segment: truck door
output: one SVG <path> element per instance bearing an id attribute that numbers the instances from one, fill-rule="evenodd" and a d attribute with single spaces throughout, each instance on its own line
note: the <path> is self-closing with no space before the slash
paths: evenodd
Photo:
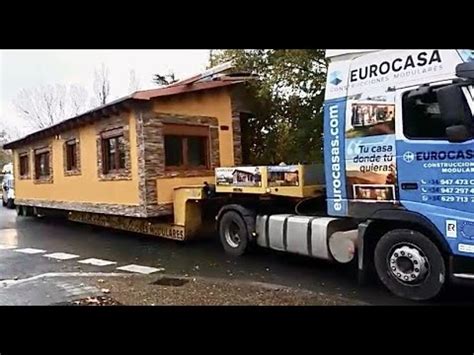
<path id="1" fill-rule="evenodd" d="M 420 214 L 429 219 L 445 237 L 454 253 L 459 255 L 474 256 L 474 140 L 470 139 L 461 143 L 449 142 L 446 135 L 446 125 L 442 119 L 435 90 L 443 85 L 433 85 L 402 89 L 397 91 L 396 100 L 396 147 L 398 186 L 400 203 L 406 209 Z M 474 114 L 473 105 L 474 90 L 472 86 L 465 88 L 465 94 L 471 109 Z"/>

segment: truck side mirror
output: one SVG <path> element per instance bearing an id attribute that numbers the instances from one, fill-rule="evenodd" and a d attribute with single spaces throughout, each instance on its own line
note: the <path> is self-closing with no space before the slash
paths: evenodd
<path id="1" fill-rule="evenodd" d="M 427 96 L 431 93 L 432 93 L 432 89 L 430 86 L 426 85 L 422 85 L 415 90 L 413 90 L 408 94 L 407 99 L 414 100 L 415 100 L 422 97 Z"/>
<path id="2" fill-rule="evenodd" d="M 471 134 L 468 128 L 464 125 L 455 125 L 446 128 L 446 134 L 449 142 L 458 142 L 456 143 L 464 142 L 470 139 L 471 138 Z"/>
<path id="3" fill-rule="evenodd" d="M 462 63 L 457 65 L 456 68 L 456 76 L 466 79 L 474 79 L 474 62 L 465 62 L 467 63 Z"/>
<path id="4" fill-rule="evenodd" d="M 441 88 L 436 91 L 441 115 L 444 122 L 447 128 L 446 133 L 448 140 L 455 142 L 460 142 L 468 140 L 472 137 L 473 117 L 463 92 L 462 89 L 463 84 L 453 84 Z"/>

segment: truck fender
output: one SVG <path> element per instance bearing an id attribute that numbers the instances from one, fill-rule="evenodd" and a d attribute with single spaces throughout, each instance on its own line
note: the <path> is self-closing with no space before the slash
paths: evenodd
<path id="1" fill-rule="evenodd" d="M 408 223 L 422 228 L 422 231 L 425 231 L 426 236 L 432 238 L 434 242 L 440 246 L 441 252 L 449 254 L 451 251 L 449 245 L 447 241 L 439 230 L 429 219 L 422 215 L 416 212 L 409 211 L 401 209 L 399 210 L 395 210 L 379 210 L 373 213 L 370 219 L 373 220 L 385 220 L 398 221 Z"/>
<path id="2" fill-rule="evenodd" d="M 256 236 L 255 231 L 256 233 L 256 212 L 241 205 L 237 204 L 230 204 L 222 207 L 219 211 L 216 216 L 216 227 L 218 230 L 219 223 L 221 218 L 226 212 L 230 211 L 234 211 L 238 213 L 243 217 L 245 221 L 250 235 L 255 238 Z"/>
<path id="3" fill-rule="evenodd" d="M 358 237 L 357 241 L 358 249 L 358 275 L 359 283 L 364 284 L 368 281 L 368 277 L 370 273 L 369 263 L 367 261 L 372 259 L 371 250 L 366 239 L 372 232 L 375 223 L 381 220 L 403 222 L 405 222 L 417 227 L 424 231 L 427 237 L 431 238 L 436 244 L 440 246 L 441 252 L 449 258 L 450 252 L 449 244 L 448 243 L 441 233 L 431 221 L 422 215 L 418 213 L 405 210 L 398 210 L 389 209 L 385 210 L 379 210 L 373 213 L 369 219 L 359 224 L 358 229 Z"/>

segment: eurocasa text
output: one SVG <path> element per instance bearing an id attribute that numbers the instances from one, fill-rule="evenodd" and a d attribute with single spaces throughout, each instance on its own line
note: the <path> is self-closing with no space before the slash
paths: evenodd
<path id="1" fill-rule="evenodd" d="M 384 61 L 380 63 L 368 65 L 351 71 L 350 74 L 350 82 L 354 83 L 358 81 L 375 78 L 382 75 L 386 75 L 392 72 L 394 73 L 398 73 L 402 71 L 407 71 L 413 69 L 422 68 L 426 66 L 430 66 L 437 63 L 441 64 L 442 60 L 439 51 L 435 50 L 430 54 L 427 52 L 420 52 L 417 56 L 410 55 L 405 58 L 398 57 L 390 61 Z"/>
<path id="2" fill-rule="evenodd" d="M 335 93 L 337 92 L 342 93 L 346 91 L 348 87 L 352 89 L 389 82 L 391 80 L 399 80 L 420 75 L 437 72 L 443 70 L 442 58 L 438 49 L 433 51 L 424 51 L 417 54 L 412 54 L 405 57 L 398 57 L 391 60 L 386 60 L 379 63 L 368 64 L 364 66 L 351 70 L 349 74 L 349 82 L 345 85 L 338 85 L 343 81 L 342 77 L 339 84 L 330 86 L 330 92 Z"/>
<path id="3" fill-rule="evenodd" d="M 339 106 L 336 104 L 329 107 L 329 120 L 331 140 L 331 171 L 333 194 L 334 201 L 333 203 L 333 207 L 335 211 L 341 211 L 342 207 L 341 200 L 342 202 L 342 176 L 341 178 L 342 170 L 341 164 L 342 162 L 340 157 L 341 151 L 341 144 L 339 136 L 340 131 L 339 124 Z"/>

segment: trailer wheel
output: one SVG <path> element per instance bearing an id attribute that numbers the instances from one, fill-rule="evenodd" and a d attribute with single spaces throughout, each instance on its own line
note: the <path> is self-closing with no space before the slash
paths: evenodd
<path id="1" fill-rule="evenodd" d="M 7 200 L 6 207 L 10 209 L 13 209 L 15 207 L 14 202 L 14 200 L 10 198 L 10 199 Z"/>
<path id="2" fill-rule="evenodd" d="M 29 217 L 33 216 L 33 208 L 29 206 L 19 206 L 17 205 L 16 207 L 17 215 L 23 217 Z"/>
<path id="3" fill-rule="evenodd" d="M 219 227 L 219 236 L 225 252 L 233 256 L 239 256 L 245 253 L 248 245 L 249 237 L 248 229 L 244 219 L 240 214 L 234 211 L 228 211 L 220 218 Z"/>
<path id="4" fill-rule="evenodd" d="M 35 216 L 33 207 L 29 206 L 24 206 L 24 216 L 30 217 L 34 217 Z"/>
<path id="5" fill-rule="evenodd" d="M 428 238 L 424 235 L 416 231 L 405 229 L 398 229 L 386 233 L 377 243 L 374 257 L 376 270 L 380 280 L 390 291 L 396 295 L 407 299 L 420 301 L 432 299 L 439 295 L 443 288 L 446 277 L 446 269 L 444 259 L 436 245 Z"/>

